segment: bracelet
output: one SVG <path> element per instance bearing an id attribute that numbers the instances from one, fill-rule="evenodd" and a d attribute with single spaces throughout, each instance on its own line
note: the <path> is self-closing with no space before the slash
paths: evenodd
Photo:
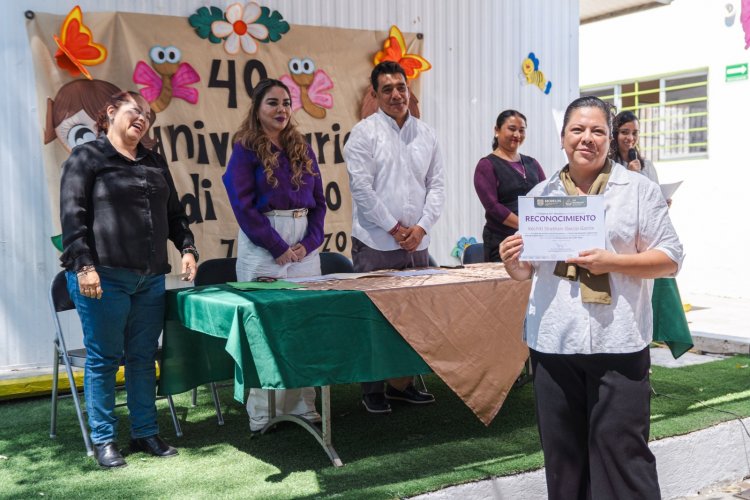
<path id="1" fill-rule="evenodd" d="M 394 226 L 394 228 L 389 231 L 389 234 L 393 236 L 394 235 L 401 229 L 401 225 L 400 222 L 396 222 L 398 223 Z"/>
<path id="2" fill-rule="evenodd" d="M 183 256 L 188 253 L 192 254 L 194 257 L 196 262 L 198 262 L 199 258 L 199 254 L 197 250 L 194 246 L 187 246 L 181 250 L 181 255 Z"/>
<path id="3" fill-rule="evenodd" d="M 93 265 L 85 265 L 80 268 L 75 274 L 79 277 L 85 276 L 87 273 L 95 271 L 95 266 Z"/>

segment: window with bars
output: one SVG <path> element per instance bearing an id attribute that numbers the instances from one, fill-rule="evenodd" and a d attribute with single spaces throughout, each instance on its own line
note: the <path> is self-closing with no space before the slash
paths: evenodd
<path id="1" fill-rule="evenodd" d="M 640 133 L 639 146 L 645 157 L 654 161 L 698 157 L 706 157 L 708 153 L 708 114 L 707 71 L 696 71 L 688 73 L 659 77 L 650 77 L 613 84 L 587 87 L 581 89 L 581 96 L 589 95 L 596 96 L 615 105 L 618 111 L 631 110 L 639 117 Z"/>

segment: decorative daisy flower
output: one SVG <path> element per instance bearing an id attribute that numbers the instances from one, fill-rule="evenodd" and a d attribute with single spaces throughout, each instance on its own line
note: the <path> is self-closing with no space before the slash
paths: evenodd
<path id="1" fill-rule="evenodd" d="M 224 47 L 226 52 L 233 55 L 238 53 L 241 45 L 243 51 L 249 54 L 254 54 L 258 48 L 256 40 L 263 40 L 269 37 L 268 28 L 262 24 L 253 23 L 261 17 L 261 8 L 256 2 L 250 2 L 244 7 L 239 3 L 231 4 L 225 11 L 226 21 L 214 21 L 211 25 L 211 33 L 218 38 L 225 38 Z"/>

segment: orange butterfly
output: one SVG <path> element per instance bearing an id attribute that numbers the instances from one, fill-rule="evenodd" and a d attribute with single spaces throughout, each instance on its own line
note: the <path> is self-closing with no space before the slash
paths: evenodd
<path id="1" fill-rule="evenodd" d="M 66 70 L 74 77 L 80 74 L 91 80 L 92 76 L 85 67 L 101 64 L 107 58 L 107 49 L 102 45 L 95 43 L 90 29 L 83 23 L 81 10 L 79 6 L 75 6 L 66 17 L 61 27 L 61 36 L 53 35 L 59 49 L 55 54 L 55 58 L 59 67 Z"/>
<path id="2" fill-rule="evenodd" d="M 431 64 L 425 59 L 419 55 L 406 53 L 406 45 L 402 34 L 398 27 L 394 25 L 390 28 L 389 37 L 384 43 L 382 51 L 377 52 L 374 58 L 374 64 L 376 65 L 384 61 L 392 61 L 398 63 L 404 70 L 408 79 L 415 79 L 420 73 L 431 69 Z"/>

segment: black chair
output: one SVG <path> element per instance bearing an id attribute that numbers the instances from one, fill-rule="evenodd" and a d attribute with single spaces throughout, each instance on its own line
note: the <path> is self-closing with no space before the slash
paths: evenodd
<path id="1" fill-rule="evenodd" d="M 439 267 L 437 263 L 434 258 L 430 255 L 428 253 L 428 266 L 431 267 Z"/>
<path id="2" fill-rule="evenodd" d="M 57 408 L 60 397 L 58 389 L 59 377 L 59 367 L 62 363 L 65 367 L 80 428 L 88 455 L 92 457 L 94 453 L 83 415 L 84 411 L 81 404 L 79 394 L 72 368 L 75 367 L 83 369 L 85 365 L 87 353 L 85 348 L 71 350 L 67 349 L 65 339 L 60 320 L 59 313 L 66 311 L 74 310 L 75 306 L 68 293 L 65 271 L 60 271 L 52 281 L 48 296 L 55 332 L 53 343 L 54 347 L 51 409 L 50 438 L 56 438 Z M 182 430 L 175 411 L 172 396 L 166 396 L 177 437 L 182 437 Z M 160 349 L 157 355 L 157 363 L 160 358 Z M 127 403 L 120 403 L 115 406 L 123 406 Z"/>
<path id="3" fill-rule="evenodd" d="M 195 286 L 200 286 L 218 284 L 237 281 L 236 266 L 237 258 L 217 258 L 204 261 L 198 267 L 194 281 Z"/>
<path id="4" fill-rule="evenodd" d="M 462 264 L 469 264 L 480 263 L 484 262 L 484 244 L 480 242 L 469 245 L 465 248 L 463 253 L 462 260 Z"/>
<path id="5" fill-rule="evenodd" d="M 338 273 L 354 273 L 352 261 L 342 254 L 331 252 L 320 253 L 321 273 L 322 275 Z"/>
<path id="6" fill-rule="evenodd" d="M 198 267 L 194 280 L 195 286 L 201 286 L 219 284 L 237 281 L 236 266 L 237 258 L 217 258 L 202 262 Z M 210 389 L 216 412 L 218 425 L 224 425 L 223 415 L 221 409 L 216 382 L 212 382 L 208 384 Z M 192 389 L 192 406 L 196 406 L 197 402 L 197 388 Z"/>

